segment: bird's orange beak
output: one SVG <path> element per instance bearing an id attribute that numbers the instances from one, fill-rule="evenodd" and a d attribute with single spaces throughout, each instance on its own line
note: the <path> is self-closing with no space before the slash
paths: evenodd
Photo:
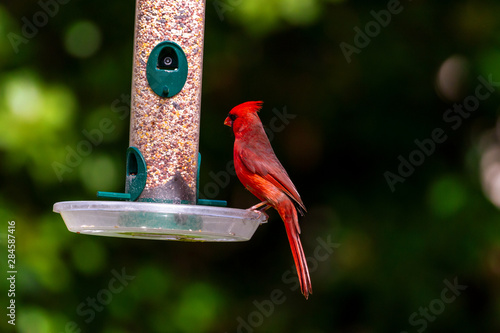
<path id="1" fill-rule="evenodd" d="M 228 117 L 227 116 L 224 122 L 224 125 L 231 127 L 232 125 L 232 120 Z"/>

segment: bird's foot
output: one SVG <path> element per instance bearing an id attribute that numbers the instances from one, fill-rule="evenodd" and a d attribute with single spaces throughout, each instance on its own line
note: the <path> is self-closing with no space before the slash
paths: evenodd
<path id="1" fill-rule="evenodd" d="M 257 210 L 261 212 L 263 212 L 270 208 L 271 206 L 267 201 L 263 201 L 247 209 L 248 210 Z"/>

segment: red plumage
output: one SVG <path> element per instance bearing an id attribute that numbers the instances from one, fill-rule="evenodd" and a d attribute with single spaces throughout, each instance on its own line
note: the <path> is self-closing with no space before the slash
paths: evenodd
<path id="1" fill-rule="evenodd" d="M 243 185 L 262 202 L 254 207 L 265 205 L 265 210 L 271 206 L 275 208 L 284 222 L 296 267 L 302 292 L 307 299 L 312 290 L 308 267 L 299 236 L 300 230 L 297 211 L 303 215 L 306 209 L 295 187 L 284 168 L 276 157 L 265 132 L 257 112 L 262 108 L 262 101 L 252 101 L 238 105 L 231 110 L 225 120 L 224 124 L 232 127 L 235 136 L 234 151 L 234 162 L 236 174 Z"/>

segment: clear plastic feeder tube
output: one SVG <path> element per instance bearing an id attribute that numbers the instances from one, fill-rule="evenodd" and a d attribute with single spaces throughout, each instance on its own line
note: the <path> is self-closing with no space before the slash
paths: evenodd
<path id="1" fill-rule="evenodd" d="M 137 0 L 135 30 L 130 128 L 130 146 L 137 148 L 143 156 L 147 166 L 147 178 L 145 187 L 138 200 L 196 204 L 196 195 L 199 137 L 204 30 L 205 1 L 187 0 Z M 151 81 L 147 78 L 148 63 L 156 60 L 150 58 L 154 48 L 166 41 L 176 43 L 183 51 L 187 60 L 187 76 L 181 90 L 172 97 L 161 96 L 153 90 Z M 167 55 L 162 65 L 172 69 L 171 74 L 167 69 L 167 79 L 174 78 L 177 72 L 183 70 L 182 59 L 176 59 L 177 55 L 168 58 L 168 50 L 160 50 Z M 164 94 L 172 93 L 172 87 L 167 85 L 163 90 Z"/>

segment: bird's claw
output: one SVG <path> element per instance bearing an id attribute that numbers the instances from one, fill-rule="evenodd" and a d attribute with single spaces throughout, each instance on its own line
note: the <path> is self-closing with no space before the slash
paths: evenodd
<path id="1" fill-rule="evenodd" d="M 250 211 L 257 212 L 265 216 L 266 221 L 267 220 L 269 219 L 269 215 L 264 211 L 266 210 L 262 208 L 258 209 L 255 209 L 252 207 L 248 208 L 245 210 Z"/>
<path id="2" fill-rule="evenodd" d="M 271 206 L 267 201 L 263 201 L 247 209 L 248 210 L 257 210 L 263 212 L 271 207 Z"/>

